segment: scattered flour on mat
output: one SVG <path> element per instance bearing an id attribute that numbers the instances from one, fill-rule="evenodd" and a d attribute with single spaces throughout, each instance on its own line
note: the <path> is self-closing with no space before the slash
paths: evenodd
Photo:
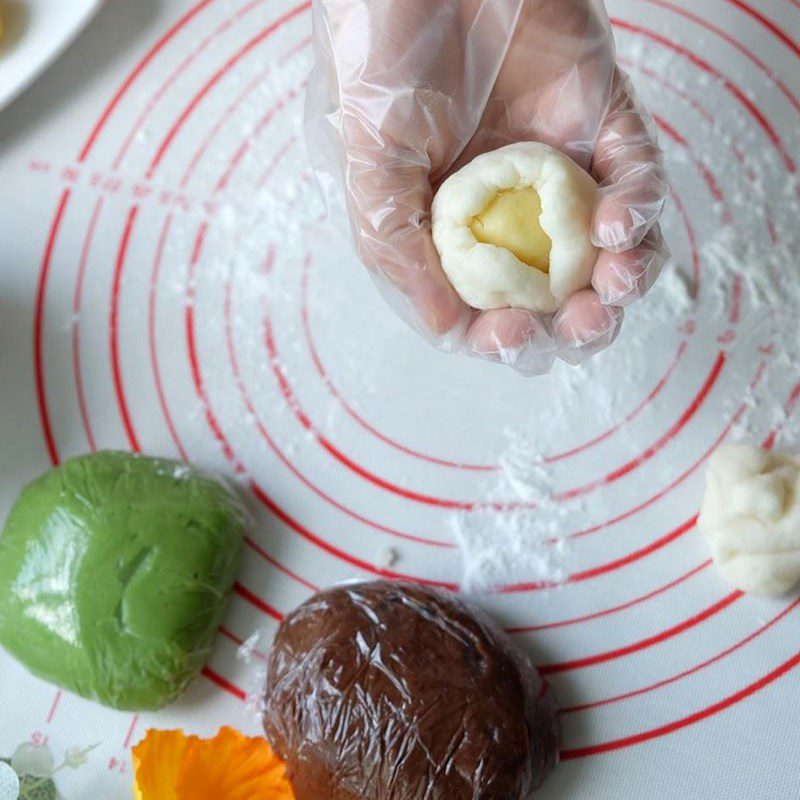
<path id="1" fill-rule="evenodd" d="M 451 518 L 453 534 L 462 552 L 464 568 L 462 587 L 469 591 L 488 589 L 517 577 L 556 586 L 568 576 L 565 567 L 568 541 L 563 537 L 564 528 L 575 508 L 569 504 L 555 500 L 547 468 L 541 458 L 536 459 L 525 448 L 525 438 L 516 431 L 510 437 L 513 441 L 501 460 L 499 476 L 486 491 L 489 506 L 485 509 L 460 512 Z M 529 508 L 514 508 L 515 501 L 526 506 L 536 506 Z M 522 459 L 515 460 L 515 451 L 523 455 Z M 497 508 L 491 505 L 492 501 L 497 501 Z"/>

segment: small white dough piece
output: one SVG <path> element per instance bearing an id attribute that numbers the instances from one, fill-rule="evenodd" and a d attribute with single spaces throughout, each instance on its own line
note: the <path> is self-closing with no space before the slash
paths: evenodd
<path id="1" fill-rule="evenodd" d="M 723 577 L 739 589 L 760 596 L 777 597 L 785 594 L 800 581 L 800 460 L 748 445 L 732 445 L 719 448 L 710 460 L 707 477 L 707 487 L 698 525 L 709 545 L 716 565 Z"/>
<path id="2" fill-rule="evenodd" d="M 443 183 L 433 202 L 433 237 L 448 279 L 465 302 L 478 310 L 513 307 L 543 313 L 553 313 L 574 293 L 589 286 L 598 252 L 589 237 L 598 186 L 591 176 L 564 154 L 542 143 L 525 142 L 511 145 L 478 157 Z M 520 260 L 511 250 L 478 241 L 470 226 L 476 217 L 484 212 L 502 192 L 531 188 L 538 193 L 542 210 L 538 223 L 551 241 L 549 274 Z"/>

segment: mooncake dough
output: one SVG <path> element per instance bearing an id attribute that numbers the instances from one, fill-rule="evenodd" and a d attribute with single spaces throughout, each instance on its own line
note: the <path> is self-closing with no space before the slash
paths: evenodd
<path id="1" fill-rule="evenodd" d="M 782 596 L 800 582 L 800 460 L 746 444 L 719 448 L 709 462 L 706 493 L 698 523 L 699 529 L 709 544 L 716 566 L 725 579 L 743 591 L 762 596 Z"/>
<path id="2" fill-rule="evenodd" d="M 205 664 L 239 568 L 245 519 L 243 507 L 225 486 L 182 463 L 115 452 L 103 452 L 69 461 L 38 478 L 22 491 L 8 518 L 0 542 L 0 644 L 36 675 L 82 696 L 119 709 L 146 710 L 162 708 L 178 696 Z"/>
<path id="3" fill-rule="evenodd" d="M 434 241 L 447 277 L 465 302 L 478 310 L 513 307 L 552 314 L 574 293 L 589 286 L 598 252 L 589 235 L 598 188 L 593 178 L 562 152 L 544 144 L 523 141 L 480 156 L 445 181 L 434 198 L 432 227 Z"/>
<path id="4" fill-rule="evenodd" d="M 553 711 L 538 675 L 528 660 L 495 624 L 455 596 L 417 586 L 383 581 L 343 585 L 316 595 L 283 620 L 269 657 L 263 721 L 268 741 L 285 762 L 298 800 L 524 800 L 542 783 L 557 758 L 557 737 Z"/>

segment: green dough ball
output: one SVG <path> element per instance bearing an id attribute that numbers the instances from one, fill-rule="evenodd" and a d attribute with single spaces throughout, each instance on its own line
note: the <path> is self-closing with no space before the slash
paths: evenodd
<path id="1" fill-rule="evenodd" d="M 33 673 L 85 697 L 123 710 L 156 710 L 175 699 L 205 665 L 238 571 L 243 543 L 245 513 L 240 503 L 223 485 L 184 464 L 116 452 L 103 452 L 65 462 L 26 487 L 13 507 L 0 540 L 0 643 Z"/>

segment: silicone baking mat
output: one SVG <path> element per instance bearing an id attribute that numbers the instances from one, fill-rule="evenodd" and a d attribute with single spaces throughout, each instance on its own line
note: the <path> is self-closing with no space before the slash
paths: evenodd
<path id="1" fill-rule="evenodd" d="M 47 741 L 58 755 L 71 746 L 99 744 L 86 768 L 58 777 L 64 798 L 127 798 L 131 787 L 129 748 L 150 727 L 178 727 L 208 735 L 225 723 L 255 734 L 259 725 L 243 700 L 252 676 L 236 650 L 257 628 L 268 629 L 317 587 L 356 576 L 397 575 L 455 587 L 465 574 L 453 531 L 480 524 L 490 537 L 495 514 L 499 541 L 509 530 L 557 520 L 558 534 L 526 545 L 542 549 L 541 568 L 509 580 L 483 601 L 542 666 L 562 707 L 563 761 L 541 798 L 793 797 L 800 789 L 797 749 L 799 613 L 796 601 L 766 602 L 743 597 L 718 580 L 694 525 L 705 461 L 715 446 L 739 432 L 769 444 L 791 444 L 798 374 L 748 309 L 749 281 L 732 266 L 744 243 L 713 246 L 720 231 L 757 228 L 775 246 L 797 224 L 781 225 L 781 191 L 794 176 L 800 106 L 800 3 L 796 0 L 616 0 L 609 5 L 624 62 L 657 117 L 675 186 L 666 224 L 677 266 L 650 298 L 632 313 L 617 346 L 589 368 L 527 381 L 497 366 L 434 352 L 392 316 L 344 244 L 325 226 L 310 178 L 300 130 L 304 84 L 311 61 L 309 4 L 288 0 L 115 0 L 48 74 L 0 117 L 0 510 L 6 511 L 22 483 L 71 455 L 109 446 L 181 457 L 239 477 L 255 518 L 243 570 L 211 663 L 184 699 L 161 714 L 130 715 L 108 711 L 35 680 L 5 655 L 0 655 L 0 757 L 24 740 Z M 510 460 L 546 477 L 548 503 L 539 510 L 525 489 L 505 495 Z"/>

